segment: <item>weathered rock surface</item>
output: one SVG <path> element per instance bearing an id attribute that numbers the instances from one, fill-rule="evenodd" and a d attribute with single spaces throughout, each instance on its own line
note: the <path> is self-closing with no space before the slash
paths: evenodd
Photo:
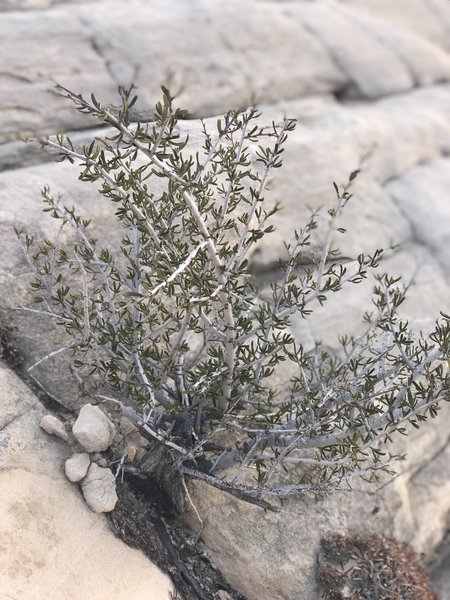
<path id="1" fill-rule="evenodd" d="M 435 258 L 446 275 L 450 279 L 450 235 L 449 212 L 450 166 L 450 158 L 438 158 L 407 171 L 404 175 L 393 180 L 386 186 L 386 190 L 398 208 L 408 221 L 411 229 L 412 237 L 416 243 L 428 248 Z"/>
<path id="2" fill-rule="evenodd" d="M 104 412 L 97 406 L 89 404 L 85 404 L 81 409 L 72 429 L 72 433 L 76 439 L 83 447 L 88 452 L 100 452 L 108 449 L 112 443 L 115 435 L 115 429 L 113 424 Z"/>
<path id="3" fill-rule="evenodd" d="M 292 228 L 304 225 L 312 209 L 332 206 L 336 200 L 332 182 L 344 185 L 352 171 L 359 167 L 362 158 L 366 156 L 361 173 L 352 189 L 353 197 L 339 220 L 339 226 L 346 228 L 348 232 L 337 240 L 344 256 L 355 258 L 361 252 L 372 252 L 377 248 L 410 241 L 414 236 L 409 215 L 414 211 L 401 206 L 390 190 L 396 189 L 398 179 L 409 178 L 418 165 L 423 165 L 429 184 L 434 169 L 439 170 L 434 186 L 442 185 L 437 191 L 439 206 L 446 204 L 448 192 L 442 193 L 445 177 L 439 158 L 450 152 L 450 85 L 415 90 L 410 93 L 383 99 L 368 105 L 364 103 L 345 104 L 333 103 L 316 105 L 316 112 L 309 116 L 310 107 L 303 102 L 280 103 L 279 108 L 300 121 L 296 131 L 291 134 L 286 148 L 283 169 L 272 173 L 267 199 L 281 203 L 281 210 L 273 219 L 276 231 L 264 239 L 260 246 L 259 262 L 267 266 L 284 252 L 284 242 L 292 239 Z M 424 184 L 410 196 L 411 184 L 404 195 L 404 203 L 422 203 Z M 277 118 L 279 113 L 273 110 L 270 116 Z M 426 227 L 433 227 L 428 216 Z M 323 237 L 325 229 L 317 234 Z"/>
<path id="4" fill-rule="evenodd" d="M 204 523 L 202 537 L 210 550 L 213 561 L 227 576 L 231 584 L 250 600 L 267 597 L 276 600 L 304 598 L 318 599 L 318 590 L 315 575 L 317 567 L 316 557 L 320 547 L 320 539 L 334 533 L 380 533 L 408 543 L 419 553 L 429 554 L 446 532 L 446 519 L 450 506 L 445 490 L 438 491 L 443 480 L 433 479 L 433 460 L 429 458 L 436 453 L 447 451 L 449 408 L 447 405 L 441 414 L 420 431 L 412 431 L 406 442 L 400 439 L 398 449 L 408 449 L 408 460 L 400 467 L 403 475 L 381 489 L 357 484 L 355 491 L 338 493 L 316 500 L 308 496 L 285 500 L 280 504 L 281 514 L 264 513 L 258 508 L 230 499 L 226 494 L 197 483 L 190 485 L 191 497 Z M 430 512 L 424 508 L 424 496 L 419 496 L 421 483 L 416 480 L 421 475 L 429 488 L 428 500 L 435 497 Z M 190 510 L 188 517 L 192 527 L 196 527 L 196 515 Z"/>
<path id="5" fill-rule="evenodd" d="M 180 90 L 179 102 L 194 114 L 204 116 L 223 112 L 231 105 L 242 105 L 255 99 L 261 104 L 318 93 L 344 93 L 349 96 L 372 98 L 411 90 L 415 86 L 449 80 L 450 61 L 445 33 L 450 29 L 448 9 L 441 3 L 438 18 L 429 17 L 433 10 L 427 10 L 429 24 L 417 29 L 394 18 L 395 25 L 362 5 L 354 6 L 347 2 L 299 2 L 283 3 L 250 1 L 243 4 L 237 0 L 222 3 L 187 5 L 181 0 L 160 0 L 150 3 L 133 0 L 125 6 L 120 2 L 112 0 L 105 2 L 75 3 L 47 8 L 45 19 L 36 21 L 33 12 L 7 12 L 3 15 L 0 32 L 3 56 L 2 79 L 6 84 L 0 97 L 0 140 L 14 139 L 19 132 L 86 126 L 81 115 L 74 118 L 68 105 L 60 98 L 47 95 L 50 79 L 111 99 L 116 83 L 127 84 L 134 78 L 141 87 L 141 101 L 155 103 L 162 82 Z M 23 58 L 31 55 L 35 58 L 32 63 Z M 439 32 L 434 39 L 430 32 Z"/>
<path id="6" fill-rule="evenodd" d="M 194 116 L 206 117 L 255 100 L 264 107 L 263 120 L 297 117 L 300 123 L 286 146 L 284 168 L 273 173 L 266 199 L 284 206 L 275 218 L 276 232 L 264 239 L 254 260 L 269 270 L 295 227 L 302 227 L 310 210 L 334 203 L 333 180 L 342 185 L 367 154 L 351 200 L 339 222 L 348 232 L 338 241 L 345 258 L 352 261 L 359 253 L 399 244 L 381 269 L 415 279 L 402 310 L 416 330 L 430 330 L 441 309 L 450 312 L 450 6 L 447 0 L 261 0 L 187 3 L 182 0 L 91 1 L 7 0 L 0 8 L 0 218 L 0 319 L 24 364 L 51 395 L 70 410 L 85 402 L 69 379 L 64 354 L 33 367 L 43 356 L 64 345 L 64 337 L 48 336 L 49 320 L 14 309 L 29 302 L 29 269 L 18 250 L 12 226 L 25 226 L 39 238 L 53 236 L 55 224 L 40 212 L 39 189 L 48 184 L 93 221 L 93 236 L 116 247 L 120 236 L 111 209 L 91 186 L 76 181 L 76 167 L 48 164 L 48 159 L 18 141 L 21 135 L 67 129 L 81 142 L 98 133 L 97 123 L 73 111 L 68 101 L 47 92 L 55 80 L 114 105 L 116 84 L 137 81 L 141 108 L 149 109 L 158 98 L 162 82 L 178 94 L 177 102 Z M 448 530 L 449 515 L 448 432 L 449 408 L 410 438 L 396 442 L 409 453 L 400 478 L 374 496 L 365 489 L 320 500 L 289 500 L 280 515 L 268 515 L 197 483 L 191 494 L 205 523 L 203 537 L 222 572 L 249 598 L 316 600 L 315 558 L 321 534 L 367 529 L 411 542 L 417 551 L 431 557 Z M 67 458 L 64 444 L 37 434 L 41 411 L 24 392 L 20 415 L 9 401 L 1 413 L 5 424 L 0 440 L 8 451 L 0 457 L 2 489 L 7 491 L 0 510 L 6 511 L 6 552 L 1 552 L 0 589 L 8 594 L 39 600 L 52 581 L 48 599 L 147 598 L 150 566 L 109 536 L 100 517 L 89 512 L 55 465 Z M 306 320 L 293 320 L 292 329 L 308 347 L 317 339 L 336 349 L 338 333 L 357 334 L 361 329 L 361 315 L 369 306 L 372 280 L 329 298 L 325 306 Z M 450 559 L 446 552 L 433 573 L 442 598 L 449 596 Z M 179 125 L 182 132 L 190 134 L 193 147 L 201 142 L 199 121 L 188 120 Z M 23 534 L 23 523 L 31 523 L 32 532 L 51 531 L 54 541 Z M 102 560 L 105 544 L 115 548 L 109 566 Z M 87 587 L 96 562 L 96 597 Z M 79 586 L 78 567 L 90 575 Z M 312 242 L 315 249 L 322 239 L 320 230 Z M 67 596 L 72 581 L 77 596 Z M 115 579 L 117 572 L 129 578 L 126 582 Z M 34 511 L 35 498 L 44 499 Z M 45 547 L 57 548 L 51 557 Z M 87 534 L 95 523 L 95 536 Z M 80 524 L 74 535 L 73 521 Z"/>
<path id="7" fill-rule="evenodd" d="M 112 95 L 117 86 L 105 68 L 104 62 L 95 49 L 91 34 L 74 10 L 74 6 L 67 9 L 48 9 L 45 18 L 36 18 L 33 12 L 18 13 L 14 11 L 3 13 L 0 23 L 0 36 L 2 40 L 2 62 L 0 102 L 2 116 L 0 120 L 0 144 L 18 138 L 18 134 L 24 134 L 34 132 L 51 132 L 60 127 L 85 127 L 86 122 L 82 115 L 73 115 L 71 107 L 59 97 L 51 92 L 55 78 L 60 83 L 82 88 L 87 92 L 90 88 L 95 89 L 100 96 Z M 28 60 L 33 55 L 33 61 Z"/>
<path id="8" fill-rule="evenodd" d="M 362 12 L 367 12 L 389 23 L 414 32 L 436 44 L 449 49 L 450 45 L 448 34 L 450 30 L 449 8 L 446 0 L 412 0 L 397 0 L 393 3 L 389 0 L 339 0 L 341 4 L 346 4 Z"/>
<path id="9" fill-rule="evenodd" d="M 82 480 L 86 475 L 88 471 L 90 464 L 90 459 L 88 453 L 74 453 L 65 463 L 65 473 L 70 482 L 78 482 Z"/>
<path id="10" fill-rule="evenodd" d="M 50 435 L 54 435 L 67 442 L 69 437 L 64 425 L 61 420 L 56 417 L 52 415 L 46 415 L 41 418 L 40 423 L 40 427 Z"/>
<path id="11" fill-rule="evenodd" d="M 62 466 L 71 451 L 67 445 L 56 438 L 48 438 L 38 425 L 45 412 L 39 401 L 30 391 L 4 364 L 0 363 L 0 485 L 1 492 L 0 513 L 0 597 L 11 599 L 41 600 L 45 597 L 49 600 L 109 600 L 113 598 L 119 600 L 148 600 L 149 596 L 169 600 L 170 581 L 138 551 L 130 548 L 113 536 L 103 515 L 92 513 L 75 487 L 65 477 Z"/>
<path id="12" fill-rule="evenodd" d="M 105 512 L 109 512 L 113 510 L 118 500 L 115 483 L 115 479 L 113 473 L 109 468 L 100 467 L 95 463 L 91 463 L 87 474 L 81 485 L 82 492 L 87 504 L 92 511 L 98 513 Z"/>

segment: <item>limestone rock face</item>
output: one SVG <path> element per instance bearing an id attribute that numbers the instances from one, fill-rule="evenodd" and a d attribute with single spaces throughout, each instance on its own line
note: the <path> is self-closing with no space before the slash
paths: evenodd
<path id="1" fill-rule="evenodd" d="M 96 463 L 92 463 L 85 478 L 82 483 L 82 492 L 87 504 L 92 511 L 98 513 L 105 512 L 109 512 L 113 510 L 116 504 L 118 499 L 116 491 L 114 475 L 109 468 L 99 467 Z"/>
<path id="2" fill-rule="evenodd" d="M 184 0 L 130 1 L 126 7 L 119 1 L 54 3 L 49 0 L 9 0 L 10 7 L 48 7 L 43 18 L 37 21 L 32 11 L 4 11 L 0 32 L 4 60 L 2 76 L 7 84 L 0 95 L 0 140 L 11 141 L 20 133 L 83 127 L 84 116 L 74 115 L 65 100 L 47 94 L 48 80 L 57 74 L 59 82 L 84 91 L 93 91 L 101 98 L 113 100 L 117 83 L 128 84 L 132 79 L 139 85 L 142 105 L 154 104 L 162 82 L 180 90 L 179 102 L 193 114 L 202 117 L 223 112 L 232 106 L 246 105 L 256 98 L 259 104 L 273 103 L 281 99 L 331 93 L 370 99 L 408 91 L 417 86 L 440 82 L 449 77 L 448 34 L 450 21 L 445 0 L 434 2 L 432 9 L 416 0 L 416 11 L 392 9 L 385 0 L 380 10 L 374 1 L 304 2 L 247 1 L 229 0 L 225 3 L 187 5 Z M 143 56 L 153 56 L 153 61 L 142 60 Z M 32 63 L 22 57 L 34 56 Z M 403 12 L 412 13 L 405 21 Z"/>
<path id="3" fill-rule="evenodd" d="M 105 414 L 99 407 L 90 404 L 86 404 L 81 408 L 77 419 L 74 424 L 72 431 L 74 436 L 87 452 L 98 452 L 103 451 L 109 448 L 115 436 L 115 429 L 109 418 Z"/>
<path id="4" fill-rule="evenodd" d="M 70 481 L 75 483 L 81 481 L 86 475 L 88 471 L 90 464 L 90 459 L 88 454 L 84 453 L 76 453 L 65 462 L 65 472 L 67 477 Z"/>

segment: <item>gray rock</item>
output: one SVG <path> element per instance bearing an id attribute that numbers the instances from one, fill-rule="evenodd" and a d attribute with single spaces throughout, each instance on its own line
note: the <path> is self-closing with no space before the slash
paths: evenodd
<path id="1" fill-rule="evenodd" d="M 426 164 L 420 165 L 389 183 L 385 189 L 402 213 L 408 220 L 412 231 L 412 235 L 416 242 L 429 248 L 438 261 L 443 271 L 450 277 L 450 226 L 445 226 L 449 219 L 448 210 L 450 199 L 450 158 L 439 158 Z"/>
<path id="2" fill-rule="evenodd" d="M 418 244 L 406 244 L 403 248 L 392 256 L 384 260 L 380 268 L 393 276 L 402 275 L 407 283 L 414 277 L 414 284 L 410 287 L 405 301 L 400 308 L 399 314 L 409 321 L 411 327 L 417 332 L 421 331 L 425 332 L 433 330 L 435 320 L 439 318 L 440 310 L 447 306 L 450 295 L 450 280 L 443 276 L 440 264 L 429 250 Z M 301 340 L 307 348 L 313 348 L 315 340 L 320 340 L 329 347 L 339 351 L 338 335 L 357 335 L 363 331 L 363 314 L 371 305 L 372 291 L 375 281 L 370 274 L 365 282 L 355 285 L 351 284 L 338 293 L 329 293 L 323 307 L 313 305 L 314 312 L 306 319 L 295 316 L 292 321 L 292 333 Z"/>
<path id="3" fill-rule="evenodd" d="M 177 102 L 192 114 L 205 117 L 223 112 L 237 106 L 245 106 L 257 99 L 259 104 L 277 101 L 280 97 L 289 98 L 320 93 L 328 93 L 345 85 L 346 77 L 336 65 L 323 43 L 304 27 L 299 16 L 289 15 L 284 7 L 270 3 L 242 2 L 235 0 L 217 4 L 187 5 L 181 0 L 159 0 L 145 4 L 138 0 L 131 0 L 127 7 L 119 4 L 113 12 L 107 4 L 80 8 L 80 13 L 89 23 L 99 49 L 118 81 L 127 82 L 135 78 L 142 91 L 141 102 L 151 105 L 158 96 L 161 83 L 167 84 L 171 89 L 179 91 Z M 275 60 L 273 53 L 268 51 L 268 39 L 271 47 L 277 49 Z M 154 56 L 151 66 L 142 56 Z M 138 62 L 140 69 L 135 76 L 135 66 Z"/>
<path id="4" fill-rule="evenodd" d="M 369 34 L 349 15 L 338 7 L 325 3 L 315 3 L 307 5 L 297 5 L 297 12 L 304 23 L 324 44 L 348 78 L 348 88 L 345 93 L 352 97 L 363 97 L 376 98 L 385 95 L 407 91 L 413 87 L 414 81 L 407 67 L 401 59 L 375 36 Z M 360 48 L 358 52 L 353 51 L 356 45 Z M 379 64 L 383 64 L 383 70 L 379 69 Z"/>
<path id="5" fill-rule="evenodd" d="M 350 105 L 317 105 L 317 112 L 310 115 L 304 124 L 302 117 L 304 102 L 292 102 L 282 107 L 286 113 L 299 119 L 298 127 L 289 137 L 286 147 L 283 168 L 272 173 L 266 200 L 281 203 L 281 210 L 272 218 L 276 232 L 263 238 L 258 247 L 257 261 L 267 267 L 285 253 L 284 242 L 292 239 L 292 228 L 302 228 L 314 209 L 331 207 L 335 202 L 335 194 L 332 183 L 345 184 L 350 173 L 359 166 L 362 156 L 369 154 L 364 166 L 352 189 L 353 196 L 339 221 L 339 226 L 347 229 L 347 233 L 335 239 L 345 256 L 355 258 L 361 251 L 372 252 L 377 248 L 410 240 L 414 237 L 407 211 L 403 210 L 393 193 L 397 179 L 408 178 L 418 164 L 430 161 L 450 151 L 450 86 L 442 85 L 384 99 L 370 105 L 357 103 Z M 420 194 L 413 182 L 405 191 L 405 197 L 409 203 L 429 207 L 428 203 L 422 201 L 424 188 L 431 183 L 427 197 L 440 197 L 432 202 L 444 206 L 448 200 L 449 191 L 445 187 L 444 168 L 439 168 L 440 175 L 435 184 L 431 184 L 432 173 L 421 185 Z M 319 230 L 313 238 L 315 248 L 326 233 L 325 227 Z M 422 219 L 423 227 L 429 228 L 430 218 Z M 423 169 L 418 172 L 416 180 L 430 169 Z M 432 193 L 433 185 L 438 187 L 436 196 Z M 267 116 L 276 116 L 274 111 Z M 443 232 L 448 230 L 441 225 Z M 437 217 L 433 224 L 437 226 Z"/>
<path id="6" fill-rule="evenodd" d="M 436 44 L 435 40 L 431 41 L 420 36 L 416 32 L 388 23 L 384 20 L 376 19 L 362 12 L 348 9 L 342 12 L 366 34 L 379 42 L 399 60 L 403 63 L 412 78 L 414 85 L 427 86 L 449 78 L 450 72 L 450 56 L 448 52 Z"/>
<path id="7" fill-rule="evenodd" d="M 43 212 L 40 200 L 40 191 L 47 182 L 56 194 L 61 193 L 68 205 L 74 205 L 86 218 L 91 211 L 96 223 L 92 230 L 93 237 L 105 240 L 110 238 L 110 246 L 117 247 L 121 233 L 115 227 L 114 209 L 98 193 L 96 189 L 77 182 L 77 169 L 67 169 L 67 165 L 54 163 L 0 173 L 0 237 L 2 241 L 2 250 L 0 254 L 0 282 L 3 300 L 0 307 L 0 320 L 9 326 L 10 340 L 14 347 L 23 349 L 24 367 L 28 368 L 48 354 L 67 343 L 70 337 L 60 330 L 49 336 L 50 321 L 44 317 L 16 309 L 22 306 L 28 306 L 32 303 L 29 283 L 31 275 L 14 232 L 14 226 L 25 227 L 37 240 L 54 239 L 56 223 Z M 80 407 L 85 401 L 70 373 L 70 360 L 66 353 L 60 353 L 51 360 L 44 361 L 30 372 L 59 403 L 72 409 Z"/>
<path id="8" fill-rule="evenodd" d="M 76 453 L 65 462 L 65 472 L 68 479 L 72 482 L 78 482 L 82 480 L 86 475 L 90 465 L 90 459 L 88 453 Z"/>
<path id="9" fill-rule="evenodd" d="M 409 481 L 411 507 L 412 511 L 416 516 L 414 537 L 415 543 L 428 557 L 444 538 L 448 531 L 448 516 L 450 512 L 450 483 L 448 475 L 448 467 L 450 459 L 450 444 L 446 444 L 429 463 L 425 465 L 412 476 Z M 433 520 L 420 518 L 422 507 L 426 507 L 427 514 L 434 514 Z"/>
<path id="10" fill-rule="evenodd" d="M 74 113 L 68 101 L 47 92 L 53 87 L 52 79 L 58 73 L 58 82 L 80 91 L 94 92 L 102 99 L 112 104 L 117 103 L 116 83 L 128 84 L 135 78 L 136 66 L 141 65 L 136 83 L 143 83 L 141 95 L 143 106 L 159 99 L 161 82 L 175 88 L 185 88 L 179 100 L 193 113 L 204 116 L 222 112 L 237 105 L 249 104 L 255 95 L 262 101 L 275 100 L 275 89 L 291 96 L 293 87 L 297 95 L 328 92 L 344 84 L 344 77 L 335 66 L 323 45 L 298 23 L 292 23 L 277 7 L 267 6 L 262 10 L 255 4 L 228 3 L 227 7 L 215 6 L 186 10 L 186 5 L 179 0 L 167 2 L 153 3 L 134 2 L 127 9 L 116 3 L 112 11 L 109 3 L 50 8 L 46 13 L 46 18 L 36 22 L 33 13 L 4 13 L 0 27 L 3 55 L 0 100 L 0 143 L 15 139 L 20 134 L 89 126 L 85 116 Z M 264 30 L 275 37 L 284 65 L 283 71 L 274 67 L 271 57 L 267 54 Z M 228 32 L 226 36 L 216 35 L 208 23 L 212 19 L 219 30 Z M 269 86 L 265 75 L 269 68 L 276 80 Z M 147 55 L 154 56 L 152 69 L 141 58 Z M 197 56 L 198 68 L 192 69 L 191 53 Z M 297 59 L 299 55 L 309 58 L 300 65 Z M 248 67 L 248 60 L 259 65 L 257 69 Z M 19 58 L 33 55 L 32 63 Z"/>
<path id="11" fill-rule="evenodd" d="M 40 423 L 40 427 L 50 435 L 54 435 L 60 438 L 67 443 L 68 440 L 68 434 L 65 428 L 63 423 L 56 417 L 52 415 L 46 415 L 41 418 Z"/>
<path id="12" fill-rule="evenodd" d="M 87 504 L 92 511 L 97 513 L 104 512 L 109 512 L 113 510 L 118 500 L 115 483 L 115 479 L 112 471 L 108 468 L 99 467 L 96 463 L 92 463 L 89 468 L 88 472 L 81 485 L 82 492 Z"/>
<path id="13" fill-rule="evenodd" d="M 2 4 L 0 6 L 0 12 L 12 11 L 33 10 L 43 10 L 57 4 L 74 4 L 78 2 L 84 2 L 87 0 L 2 0 Z"/>
<path id="14" fill-rule="evenodd" d="M 37 18 L 33 12 L 3 12 L 0 24 L 0 36 L 2 43 L 0 102 L 0 143 L 17 139 L 23 134 L 51 132 L 57 129 L 84 127 L 93 122 L 74 112 L 69 103 L 52 92 L 56 76 L 59 83 L 87 91 L 94 90 L 101 98 L 111 98 L 115 95 L 116 85 L 109 73 L 102 58 L 95 50 L 91 40 L 91 33 L 76 13 L 76 6 L 65 9 L 49 9 L 44 17 Z"/>
<path id="15" fill-rule="evenodd" d="M 178 101 L 199 117 L 216 114 L 233 107 L 245 105 L 256 99 L 261 104 L 302 96 L 343 91 L 370 98 L 407 91 L 419 84 L 428 85 L 448 78 L 450 59 L 444 42 L 450 27 L 449 9 L 442 0 L 434 0 L 437 18 L 417 0 L 426 18 L 413 21 L 410 28 L 398 19 L 405 11 L 385 10 L 394 16 L 393 20 L 381 18 L 372 1 L 353 7 L 350 3 L 290 3 L 229 1 L 226 5 L 200 5 L 187 8 L 182 0 L 160 0 L 147 4 L 133 0 L 126 8 L 119 3 L 100 2 L 48 8 L 45 18 L 36 23 L 33 13 L 5 12 L 0 26 L 3 54 L 2 79 L 4 92 L 0 93 L 0 140 L 5 141 L 17 138 L 18 133 L 88 126 L 83 115 L 74 115 L 69 104 L 48 92 L 56 72 L 59 81 L 80 91 L 92 91 L 109 103 L 117 103 L 116 83 L 128 84 L 132 80 L 141 85 L 141 108 L 147 108 L 159 98 L 159 87 L 163 82 L 179 93 Z M 267 39 L 276 51 L 276 57 L 267 51 Z M 156 57 L 150 64 L 142 59 L 146 54 Z M 23 60 L 23 56 L 34 56 L 33 62 Z M 192 64 L 192 55 L 196 61 L 196 69 Z"/>
<path id="16" fill-rule="evenodd" d="M 91 462 L 95 462 L 98 466 L 102 467 L 106 467 L 108 466 L 108 462 L 106 458 L 100 453 L 95 453 L 90 455 L 91 461 Z"/>
<path id="17" fill-rule="evenodd" d="M 7 143 L 0 144 L 0 172 L 17 169 L 21 169 L 25 167 L 46 163 L 53 162 L 55 156 L 48 152 L 40 148 L 36 143 L 31 142 L 27 143 L 22 140 L 18 140 Z M 91 129 L 87 132 L 83 131 L 79 132 L 75 131 L 70 136 L 73 143 L 76 148 L 80 148 L 82 144 L 90 143 L 94 136 L 106 134 L 104 126 L 97 129 Z"/>
<path id="18" fill-rule="evenodd" d="M 99 407 L 87 404 L 81 408 L 77 419 L 74 424 L 72 431 L 74 436 L 87 452 L 98 452 L 106 450 L 111 445 L 115 435 L 115 429 L 111 421 Z"/>

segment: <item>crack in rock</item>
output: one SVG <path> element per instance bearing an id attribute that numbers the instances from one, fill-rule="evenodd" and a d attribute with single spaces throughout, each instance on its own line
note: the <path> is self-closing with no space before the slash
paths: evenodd
<path id="1" fill-rule="evenodd" d="M 88 41 L 92 49 L 95 53 L 103 62 L 106 70 L 113 82 L 114 82 L 118 85 L 121 85 L 111 65 L 111 61 L 105 56 L 100 45 L 96 39 L 96 32 L 92 28 L 90 23 L 83 15 L 79 14 L 78 17 L 81 24 L 86 30 L 88 35 Z"/>

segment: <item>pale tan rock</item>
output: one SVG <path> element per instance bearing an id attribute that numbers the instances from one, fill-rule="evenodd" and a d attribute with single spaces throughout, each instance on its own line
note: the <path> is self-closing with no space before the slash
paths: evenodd
<path id="1" fill-rule="evenodd" d="M 168 600 L 172 587 L 169 579 L 138 550 L 130 548 L 113 535 L 103 515 L 94 513 L 89 509 L 78 491 L 65 477 L 60 465 L 70 456 L 69 446 L 57 444 L 39 431 L 39 422 L 44 413 L 40 402 L 20 380 L 0 360 L 0 538 L 1 542 L 0 565 L 0 597 L 22 600 L 90 600 L 146 600 L 150 597 L 160 600 Z"/>
<path id="2" fill-rule="evenodd" d="M 54 435 L 67 442 L 69 438 L 67 431 L 66 431 L 63 423 L 56 417 L 52 415 L 46 415 L 41 418 L 40 423 L 40 427 L 50 435 Z"/>
<path id="3" fill-rule="evenodd" d="M 115 435 L 115 429 L 111 421 L 99 407 L 90 404 L 86 404 L 81 408 L 77 419 L 74 424 L 72 431 L 74 436 L 87 452 L 98 452 L 106 450 L 111 445 Z"/>
<path id="4" fill-rule="evenodd" d="M 115 483 L 115 479 L 112 471 L 108 468 L 99 467 L 96 463 L 92 463 L 89 468 L 88 472 L 81 485 L 82 492 L 87 504 L 92 511 L 97 513 L 104 512 L 109 512 L 113 510 L 118 500 Z"/>
<path id="5" fill-rule="evenodd" d="M 90 463 L 90 459 L 88 453 L 74 453 L 65 463 L 65 472 L 68 479 L 72 482 L 78 482 L 82 480 L 86 475 L 89 468 Z"/>

